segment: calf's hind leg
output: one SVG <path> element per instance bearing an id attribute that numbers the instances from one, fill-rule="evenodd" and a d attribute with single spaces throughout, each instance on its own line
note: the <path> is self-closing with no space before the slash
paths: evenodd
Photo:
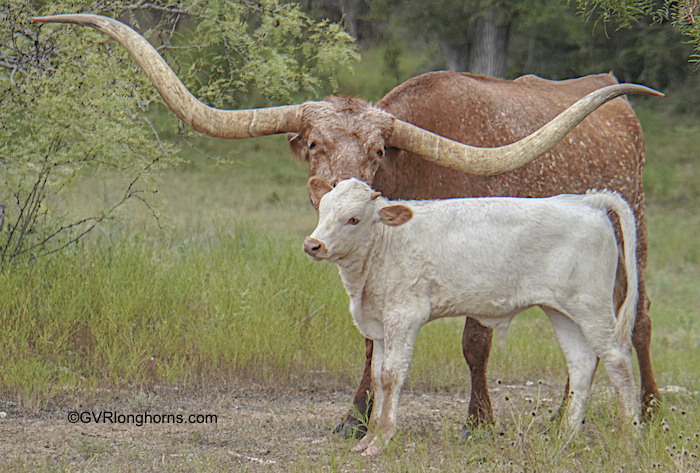
<path id="1" fill-rule="evenodd" d="M 619 405 L 621 418 L 635 425 L 639 425 L 639 402 L 634 380 L 631 347 L 629 343 L 622 345 L 615 335 L 615 317 L 612 305 L 606 308 L 604 304 L 595 304 L 594 306 L 585 308 L 575 313 L 587 313 L 588 315 L 582 323 L 574 324 L 585 339 L 594 356 L 600 359 L 606 369 L 609 378 L 619 397 Z M 570 382 L 573 390 L 573 373 L 570 372 Z M 602 318 L 593 314 L 603 314 Z"/>
<path id="2" fill-rule="evenodd" d="M 588 342 L 580 327 L 565 315 L 554 309 L 542 307 L 553 326 L 557 339 L 566 359 L 569 375 L 566 409 L 563 414 L 560 430 L 560 435 L 568 440 L 579 430 L 583 420 L 587 401 L 590 395 L 590 391 L 598 360 L 595 352 Z"/>

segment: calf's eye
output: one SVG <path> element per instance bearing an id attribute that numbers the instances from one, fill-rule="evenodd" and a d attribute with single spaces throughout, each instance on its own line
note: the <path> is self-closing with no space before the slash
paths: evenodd
<path id="1" fill-rule="evenodd" d="M 351 225 L 356 225 L 360 222 L 359 218 L 355 217 L 353 217 L 349 219 L 347 223 Z"/>

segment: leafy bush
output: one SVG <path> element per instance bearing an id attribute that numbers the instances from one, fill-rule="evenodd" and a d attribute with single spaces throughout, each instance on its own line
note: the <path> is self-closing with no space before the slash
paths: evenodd
<path id="1" fill-rule="evenodd" d="M 237 106 L 256 97 L 286 101 L 317 94 L 333 87 L 336 72 L 357 58 L 350 38 L 337 24 L 310 21 L 296 6 L 271 2 L 123 2 L 32 2 L 25 0 L 13 0 L 0 6 L 0 144 L 0 202 L 6 203 L 6 229 L 0 236 L 0 271 L 22 258 L 32 259 L 69 246 L 106 219 L 116 218 L 121 207 L 129 201 L 140 201 L 150 209 L 148 196 L 160 169 L 179 162 L 176 139 L 193 132 L 181 130 L 172 115 L 153 124 L 160 97 L 126 51 L 92 28 L 35 24 L 29 17 L 59 13 L 94 13 L 115 16 L 145 30 L 145 35 L 163 52 L 196 95 L 215 106 Z M 105 203 L 98 213 L 79 215 L 61 204 L 78 175 L 98 176 L 107 170 L 118 170 L 126 177 L 122 195 Z"/>

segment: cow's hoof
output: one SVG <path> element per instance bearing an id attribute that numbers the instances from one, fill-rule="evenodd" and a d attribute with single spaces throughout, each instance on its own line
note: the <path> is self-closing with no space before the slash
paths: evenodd
<path id="1" fill-rule="evenodd" d="M 367 431 L 366 426 L 358 420 L 352 417 L 341 420 L 334 428 L 333 433 L 347 439 L 352 438 L 359 439 L 365 436 Z"/>
<path id="2" fill-rule="evenodd" d="M 652 419 L 655 415 L 659 413 L 661 405 L 661 399 L 659 395 L 653 394 L 644 399 L 642 406 L 642 414 L 641 421 L 648 421 Z"/>

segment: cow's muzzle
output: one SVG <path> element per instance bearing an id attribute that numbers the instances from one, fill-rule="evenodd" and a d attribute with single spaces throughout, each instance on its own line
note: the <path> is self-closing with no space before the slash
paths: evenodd
<path id="1" fill-rule="evenodd" d="M 306 253 L 312 258 L 316 260 L 323 259 L 327 252 L 325 244 L 311 237 L 307 237 L 304 241 L 303 248 Z"/>

